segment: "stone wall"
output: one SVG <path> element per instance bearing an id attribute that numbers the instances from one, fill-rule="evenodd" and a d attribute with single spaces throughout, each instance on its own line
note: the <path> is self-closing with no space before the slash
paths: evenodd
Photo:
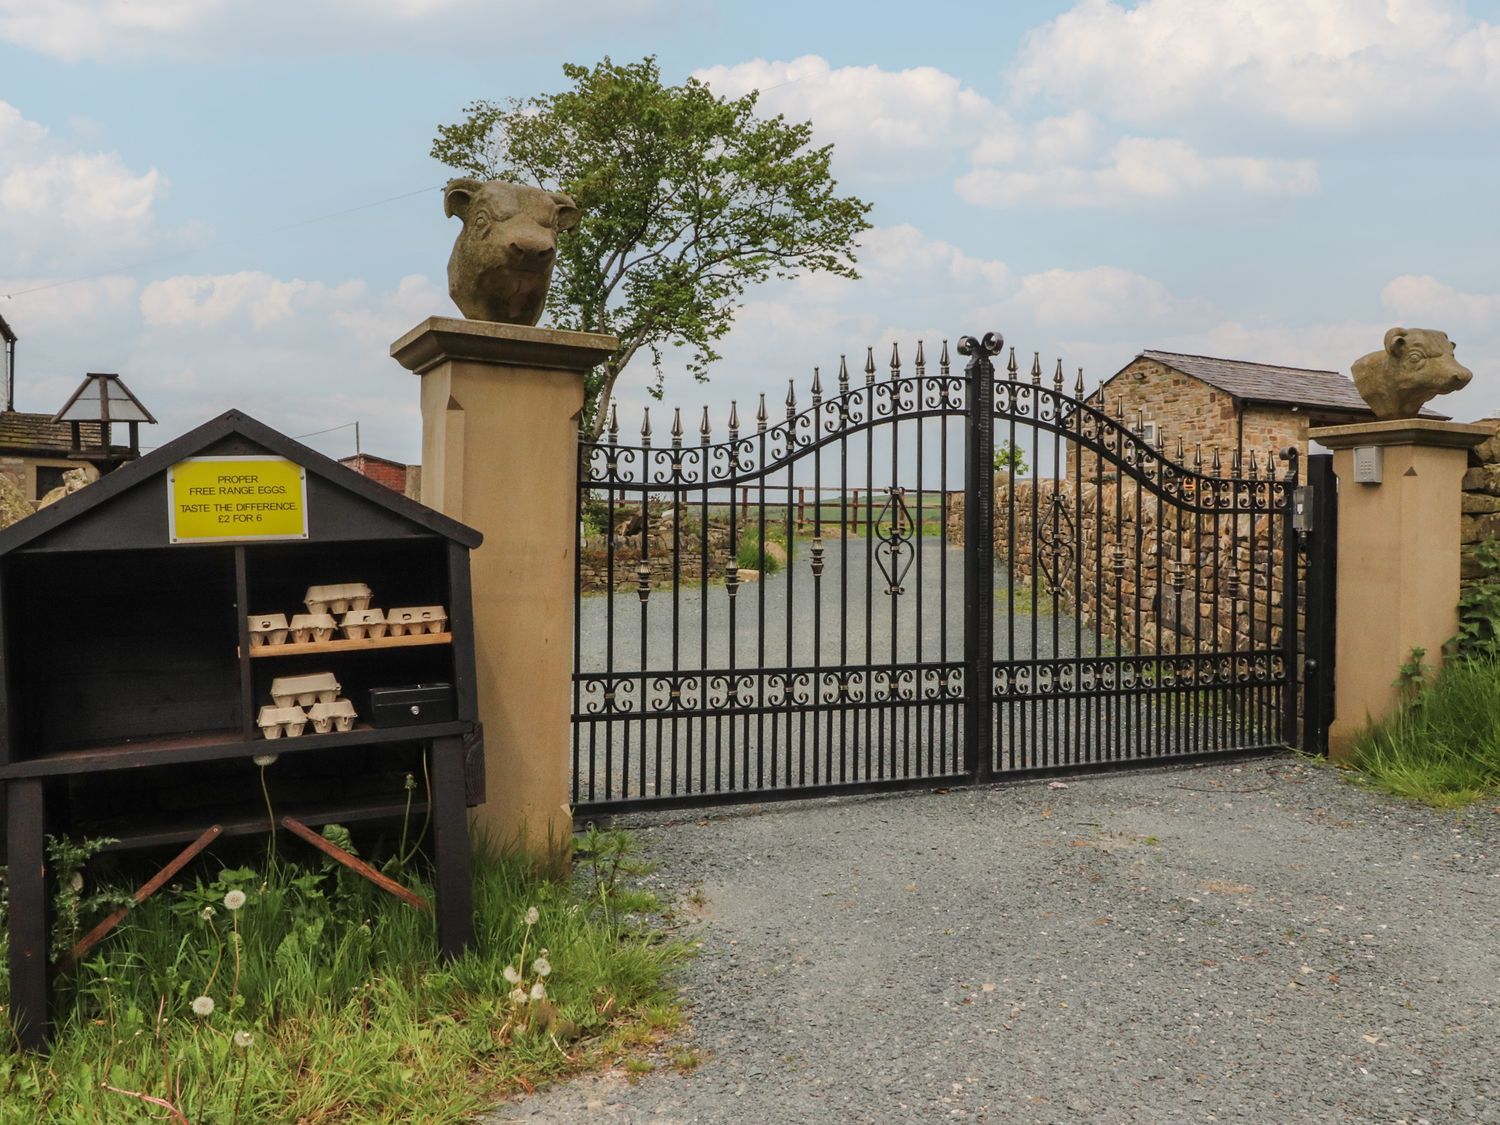
<path id="1" fill-rule="evenodd" d="M 1040 540 L 1042 588 L 1057 584 L 1060 607 L 1079 616 L 1127 651 L 1142 654 L 1206 651 L 1281 644 L 1282 564 L 1280 543 L 1272 543 L 1270 516 L 1193 515 L 1164 502 L 1158 524 L 1156 499 L 1133 481 L 1083 482 L 1080 505 L 1074 480 L 1016 480 L 1012 547 L 1008 478 L 999 475 L 995 485 L 996 572 L 1009 571 L 1016 586 L 1030 588 Z M 963 541 L 963 497 L 950 501 L 949 540 Z M 1071 543 L 1070 549 L 1048 552 L 1047 541 Z M 1253 638 L 1249 604 L 1254 599 Z M 1081 587 L 1076 559 L 1082 559 Z M 1034 491 L 1037 519 L 1032 517 Z M 1272 620 L 1265 620 L 1268 603 Z"/>
<path id="2" fill-rule="evenodd" d="M 1469 468 L 1463 479 L 1461 538 L 1463 545 L 1462 582 L 1465 586 L 1481 576 L 1481 572 L 1471 557 L 1474 549 L 1480 543 L 1500 536 L 1500 419 L 1485 419 L 1475 423 L 1489 428 L 1497 434 L 1473 449 L 1469 455 Z"/>
<path id="3" fill-rule="evenodd" d="M 680 585 L 696 585 L 705 577 L 702 552 L 703 530 L 697 518 L 689 514 L 682 515 L 681 531 L 677 530 L 678 509 L 668 508 L 651 515 L 651 527 L 648 542 L 651 585 L 655 588 L 669 587 L 673 584 L 674 563 Z M 613 585 L 616 591 L 638 589 L 641 546 L 642 518 L 638 511 L 617 520 L 611 539 L 614 553 Z M 609 554 L 611 545 L 602 534 L 591 534 L 586 530 L 580 543 L 579 560 L 581 589 L 586 592 L 603 591 L 610 583 Z M 708 546 L 707 579 L 722 578 L 729 558 L 729 527 L 726 519 L 710 519 L 707 530 Z M 678 552 L 674 557 L 674 534 Z"/>

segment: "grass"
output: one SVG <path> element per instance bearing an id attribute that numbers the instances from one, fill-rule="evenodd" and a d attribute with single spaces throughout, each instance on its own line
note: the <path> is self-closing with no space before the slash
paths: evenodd
<path id="1" fill-rule="evenodd" d="M 477 950 L 450 964 L 438 960 L 433 917 L 406 906 L 308 849 L 307 856 L 255 868 L 210 869 L 192 884 L 173 885 L 134 910 L 88 961 L 59 982 L 58 1031 L 51 1056 L 33 1056 L 0 1047 L 0 1122 L 61 1125 L 160 1120 L 197 1125 L 270 1122 L 459 1122 L 494 1104 L 498 1096 L 629 1054 L 664 1035 L 679 1017 L 664 977 L 684 951 L 625 919 L 621 901 L 584 867 L 574 882 L 543 880 L 525 857 L 478 849 L 475 858 Z M 429 899 L 432 889 L 408 871 L 400 877 Z M 213 998 L 212 1014 L 194 1015 L 195 998 Z M 239 889 L 245 905 L 230 911 L 224 895 Z M 506 973 L 518 964 L 524 1002 Z M 0 948 L 0 989 L 6 985 Z"/>
<path id="2" fill-rule="evenodd" d="M 760 529 L 754 525 L 743 529 L 740 534 L 736 555 L 736 563 L 739 568 L 757 570 L 764 574 L 772 574 L 781 570 L 785 565 L 777 555 L 761 548 Z M 789 563 L 794 555 L 794 542 L 789 542 L 783 529 L 767 527 L 766 542 L 780 545 Z"/>
<path id="3" fill-rule="evenodd" d="M 1354 743 L 1350 762 L 1366 784 L 1397 796 L 1444 808 L 1461 807 L 1500 791 L 1500 665 L 1491 660 L 1463 659 L 1450 661 L 1434 679 L 1423 682 L 1396 715 L 1370 729 Z"/>

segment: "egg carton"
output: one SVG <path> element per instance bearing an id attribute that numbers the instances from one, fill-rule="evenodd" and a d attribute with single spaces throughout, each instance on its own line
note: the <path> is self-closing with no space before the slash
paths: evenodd
<path id="1" fill-rule="evenodd" d="M 287 617 L 283 614 L 266 614 L 247 617 L 251 647 L 261 647 L 269 645 L 280 645 L 288 642 L 290 632 Z"/>
<path id="2" fill-rule="evenodd" d="M 262 706 L 258 713 L 257 724 L 266 739 L 273 739 L 284 736 L 290 738 L 302 736 L 309 717 L 301 706 Z"/>
<path id="3" fill-rule="evenodd" d="M 448 619 L 444 606 L 397 607 L 386 611 L 386 619 L 391 636 L 426 633 L 433 634 L 442 633 Z"/>
<path id="4" fill-rule="evenodd" d="M 378 638 L 385 636 L 388 626 L 385 614 L 379 609 L 368 609 L 350 610 L 343 615 L 340 626 L 347 639 Z"/>
<path id="5" fill-rule="evenodd" d="M 346 732 L 352 729 L 357 713 L 351 700 L 339 698 L 331 702 L 321 702 L 313 704 L 308 710 L 308 716 L 316 733 L 328 733 L 332 731 Z"/>
<path id="6" fill-rule="evenodd" d="M 327 613 L 296 614 L 291 618 L 290 631 L 294 643 L 324 642 L 332 639 L 337 627 L 337 623 L 332 615 Z"/>
<path id="7" fill-rule="evenodd" d="M 276 677 L 271 684 L 271 695 L 277 707 L 304 707 L 319 703 L 333 703 L 339 696 L 341 686 L 333 673 L 317 673 L 294 676 Z"/>
<path id="8" fill-rule="evenodd" d="M 369 608 L 372 597 L 371 587 L 363 583 L 347 583 L 308 587 L 304 600 L 309 613 L 315 614 L 326 613 L 340 615 L 353 610 L 364 610 Z"/>

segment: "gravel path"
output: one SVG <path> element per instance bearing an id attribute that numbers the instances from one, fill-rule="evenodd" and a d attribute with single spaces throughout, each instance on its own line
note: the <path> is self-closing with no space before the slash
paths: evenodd
<path id="1" fill-rule="evenodd" d="M 497 1109 L 487 1125 L 520 1120 L 654 1122 L 890 1122 L 978 1119 L 1034 1121 L 1500 1122 L 1500 817 L 1493 808 L 1458 815 L 1398 804 L 1348 785 L 1331 771 L 1280 758 L 1193 769 L 1159 770 L 932 794 L 766 806 L 638 827 L 664 894 L 680 899 L 702 953 L 682 970 L 690 1021 L 682 1036 L 706 1061 L 684 1076 L 659 1059 L 658 1071 L 632 1086 L 617 1072 L 582 1080 Z M 686 902 L 701 887 L 702 907 Z"/>

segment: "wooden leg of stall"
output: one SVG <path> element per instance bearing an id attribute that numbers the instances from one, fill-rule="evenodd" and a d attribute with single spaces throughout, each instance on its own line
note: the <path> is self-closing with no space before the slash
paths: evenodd
<path id="1" fill-rule="evenodd" d="M 15 779 L 6 784 L 9 914 L 10 1021 L 17 1042 L 23 1049 L 38 1050 L 46 1046 L 51 1034 L 49 1003 L 50 971 L 48 941 L 49 896 L 47 892 L 45 863 L 43 785 L 39 779 Z"/>
<path id="2" fill-rule="evenodd" d="M 463 741 L 459 738 L 441 738 L 430 743 L 431 796 L 439 946 L 443 956 L 451 958 L 459 956 L 474 943 L 473 897 L 470 847 L 467 819 Z"/>

